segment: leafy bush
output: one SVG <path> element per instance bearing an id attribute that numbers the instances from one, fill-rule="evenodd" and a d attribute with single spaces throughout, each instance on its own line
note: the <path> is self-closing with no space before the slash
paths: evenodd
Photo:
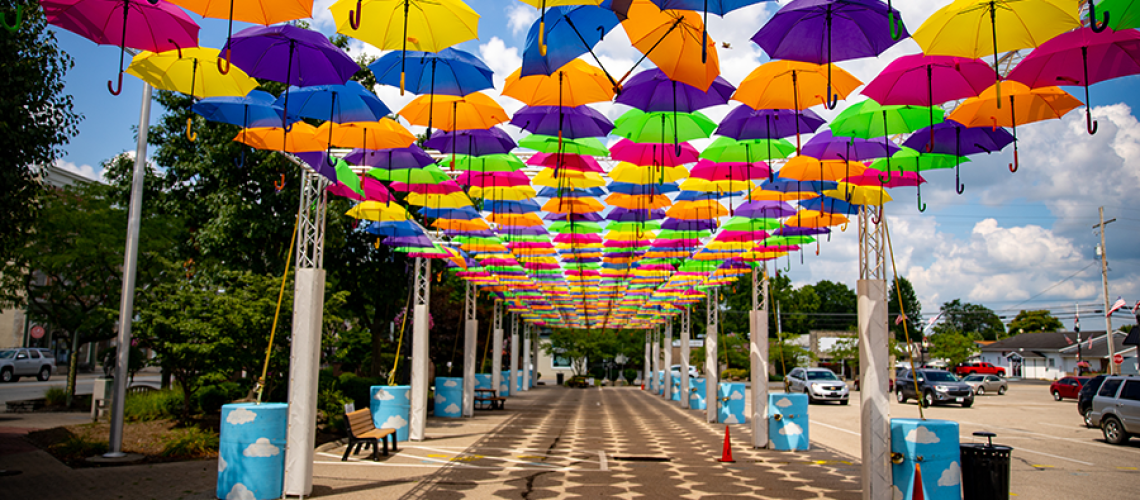
<path id="1" fill-rule="evenodd" d="M 46 390 L 44 394 L 47 406 L 62 406 L 66 404 L 67 392 L 65 388 L 61 387 L 51 387 Z"/>
<path id="2" fill-rule="evenodd" d="M 785 378 L 781 375 L 777 374 L 769 374 L 768 379 L 771 383 L 773 381 L 778 382 L 782 382 Z"/>
<path id="3" fill-rule="evenodd" d="M 319 391 L 317 400 L 318 416 L 318 423 L 324 423 L 332 430 L 337 431 L 341 431 L 345 430 L 344 411 L 344 405 L 354 401 L 346 396 L 339 390 L 331 388 L 327 388 Z M 356 409 L 363 409 L 359 405 Z"/>
<path id="4" fill-rule="evenodd" d="M 219 413 L 223 405 L 232 401 L 242 398 L 244 394 L 242 386 L 235 382 L 223 382 L 216 385 L 204 386 L 196 392 L 195 397 L 199 409 L 204 413 L 212 414 Z"/>
<path id="5" fill-rule="evenodd" d="M 722 372 L 720 376 L 721 380 L 726 380 L 739 381 L 748 379 L 750 376 L 750 369 L 727 369 Z"/>
<path id="6" fill-rule="evenodd" d="M 189 458 L 200 458 L 213 456 L 217 454 L 219 447 L 219 435 L 213 431 L 201 429 L 197 427 L 188 427 L 181 429 L 174 429 L 163 438 L 164 444 L 162 456 L 166 457 Z"/>
<path id="7" fill-rule="evenodd" d="M 575 376 L 567 380 L 564 384 L 565 386 L 575 388 L 584 388 L 589 387 L 586 376 Z"/>
<path id="8" fill-rule="evenodd" d="M 89 440 L 82 436 L 72 434 L 65 440 L 52 446 L 50 451 L 57 456 L 62 457 L 64 461 L 77 460 L 81 460 L 92 456 L 101 455 L 108 452 L 108 446 L 106 442 L 102 440 L 96 441 Z"/>
<path id="9" fill-rule="evenodd" d="M 356 404 L 357 408 L 363 408 L 368 407 L 370 396 L 371 386 L 387 385 L 387 381 L 382 378 L 360 377 L 352 373 L 342 373 L 338 379 L 338 383 L 334 387 Z"/>
<path id="10" fill-rule="evenodd" d="M 623 373 L 624 377 L 628 382 L 632 382 L 637 379 L 639 375 L 639 371 L 635 369 L 625 369 Z"/>
<path id="11" fill-rule="evenodd" d="M 183 401 L 183 396 L 180 388 L 169 389 L 128 395 L 125 404 L 125 419 L 129 421 L 148 421 L 166 418 L 177 418 L 181 413 Z"/>

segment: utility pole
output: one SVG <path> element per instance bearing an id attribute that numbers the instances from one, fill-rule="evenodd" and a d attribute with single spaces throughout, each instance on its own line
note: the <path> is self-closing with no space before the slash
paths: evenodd
<path id="1" fill-rule="evenodd" d="M 1118 370 L 1115 364 L 1112 360 L 1115 354 L 1114 337 L 1112 334 L 1112 324 L 1110 310 L 1108 281 L 1107 274 L 1107 258 L 1105 244 L 1105 226 L 1109 223 L 1115 222 L 1116 218 L 1104 221 L 1104 208 L 1102 205 L 1099 209 L 1100 223 L 1092 227 L 1099 230 L 1100 234 L 1100 240 L 1099 253 L 1101 258 L 1102 270 L 1103 292 L 1106 329 L 1107 354 L 1109 360 L 1108 374 L 1117 374 Z"/>

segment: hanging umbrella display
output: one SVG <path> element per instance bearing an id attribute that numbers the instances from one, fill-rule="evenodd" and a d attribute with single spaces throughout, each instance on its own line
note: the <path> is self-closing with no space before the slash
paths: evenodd
<path id="1" fill-rule="evenodd" d="M 585 6 L 557 6 L 548 8 L 544 20 L 540 20 L 532 24 L 528 32 L 522 56 L 522 77 L 540 74 L 548 75 L 586 53 L 590 53 L 596 63 L 602 68 L 602 62 L 593 51 L 593 47 L 603 39 L 605 35 L 620 22 L 612 9 L 602 7 L 587 5 Z M 618 83 L 606 72 L 612 86 L 616 89 Z"/>
<path id="2" fill-rule="evenodd" d="M 283 109 L 291 109 L 291 114 L 306 118 L 311 118 L 341 124 L 351 122 L 377 122 L 392 112 L 382 101 L 356 81 L 350 81 L 343 85 L 323 85 L 290 89 L 291 95 L 288 93 L 280 98 L 276 104 Z M 329 125 L 328 129 L 330 145 L 334 143 L 332 135 L 335 128 Z"/>
<path id="3" fill-rule="evenodd" d="M 413 51 L 437 52 L 457 44 L 477 38 L 478 14 L 460 0 L 339 0 L 329 8 L 337 24 L 337 31 L 372 45 L 382 50 L 400 50 L 400 91 L 402 96 L 406 86 L 407 53 L 410 45 Z"/>
<path id="4" fill-rule="evenodd" d="M 680 143 L 680 151 L 678 152 L 675 147 L 657 143 L 638 143 L 623 138 L 610 148 L 612 158 L 618 161 L 631 163 L 635 165 L 652 165 L 664 167 L 670 167 L 697 162 L 700 153 L 691 145 L 687 143 Z"/>
<path id="5" fill-rule="evenodd" d="M 368 122 L 350 122 L 344 123 L 326 122 L 316 129 L 317 133 L 327 135 L 330 145 L 348 148 L 358 148 L 368 150 L 378 150 L 396 148 L 406 148 L 415 143 L 416 138 L 400 124 L 389 118 L 384 118 L 378 121 Z"/>
<path id="6" fill-rule="evenodd" d="M 198 46 L 199 26 L 191 20 L 187 14 L 172 4 L 162 2 L 154 3 L 144 0 L 41 0 L 41 5 L 48 23 L 71 31 L 101 45 L 118 45 L 120 49 L 118 80 L 117 85 L 108 80 L 108 90 L 114 95 L 119 95 L 122 88 L 125 49 L 129 48 L 158 53 L 182 48 L 186 49 Z"/>
<path id="7" fill-rule="evenodd" d="M 291 123 L 293 130 L 286 135 L 282 127 L 271 127 L 243 129 L 233 140 L 257 149 L 295 153 L 320 151 L 324 151 L 329 144 L 322 140 L 316 128 L 304 122 Z"/>
<path id="8" fill-rule="evenodd" d="M 606 117 L 597 111 L 587 106 L 568 108 L 560 106 L 528 106 L 515 113 L 511 121 L 512 125 L 532 133 L 550 136 L 557 138 L 561 132 L 562 137 L 568 139 L 578 139 L 607 136 L 615 126 Z"/>
<path id="9" fill-rule="evenodd" d="M 708 36 L 707 32 L 708 14 L 712 13 L 722 17 L 732 11 L 769 0 L 656 0 L 652 0 L 661 10 L 681 10 L 704 11 L 701 46 L 706 50 L 702 50 L 702 62 L 706 62 L 707 56 Z"/>
<path id="10" fill-rule="evenodd" d="M 582 5 L 590 5 L 595 6 L 601 3 L 602 0 L 519 0 L 522 2 L 539 10 L 539 14 L 538 44 L 540 55 L 545 56 L 547 52 L 547 48 L 545 42 L 545 37 L 546 27 L 545 27 L 547 8 L 552 7 Z"/>
<path id="11" fill-rule="evenodd" d="M 826 123 L 824 119 L 814 112 L 808 109 L 797 111 L 786 109 L 765 109 L 757 110 L 745 105 L 740 105 L 730 111 L 726 117 L 720 121 L 716 134 L 739 140 L 758 139 L 779 139 L 796 135 L 797 131 L 809 133 L 815 132 L 819 127 Z"/>
<path id="12" fill-rule="evenodd" d="M 389 52 L 368 66 L 380 84 L 404 88 L 415 94 L 428 95 L 429 117 L 433 107 L 435 95 L 464 96 L 476 92 L 493 88 L 492 70 L 476 56 L 467 52 L 451 48 L 446 48 L 438 52 L 411 51 L 397 52 Z M 429 121 L 427 134 L 430 140 L 432 132 L 432 125 Z M 405 64 L 405 60 L 412 60 L 410 67 Z"/>
<path id="13" fill-rule="evenodd" d="M 958 168 L 963 162 L 971 162 L 968 158 L 945 154 L 927 153 L 912 149 L 904 146 L 900 151 L 890 157 L 872 162 L 871 167 L 877 170 L 882 170 L 886 168 L 889 172 L 892 165 L 896 171 L 895 175 L 899 172 L 913 172 L 917 173 L 929 170 L 939 169 Z M 917 200 L 919 211 L 924 212 L 927 205 L 921 201 L 921 183 L 915 183 L 917 190 Z M 957 180 L 957 189 L 965 189 Z M 890 183 L 881 183 L 885 186 Z"/>
<path id="14" fill-rule="evenodd" d="M 786 109 L 801 111 L 819 104 L 824 104 L 826 100 L 824 94 L 829 85 L 840 100 L 845 98 L 863 83 L 842 69 L 836 69 L 833 75 L 827 76 L 832 72 L 819 65 L 795 61 L 770 61 L 753 70 L 741 83 L 733 97 L 734 100 L 741 102 L 754 109 Z M 797 150 L 799 145 L 800 132 L 797 130 Z"/>
<path id="15" fill-rule="evenodd" d="M 1091 26 L 1098 32 L 1102 32 L 1107 26 L 1117 31 L 1122 31 L 1133 28 L 1140 28 L 1140 3 L 1135 0 L 1102 0 L 1095 3 L 1088 1 Z M 1097 7 L 1103 14 L 1103 20 L 1097 21 Z"/>
<path id="16" fill-rule="evenodd" d="M 920 129 L 902 144 L 906 147 L 918 151 L 948 155 L 958 158 L 963 156 L 984 153 L 988 154 L 999 151 L 1013 142 L 1013 136 L 1004 128 L 988 126 L 976 127 L 967 127 L 950 119 L 929 128 L 929 134 Z M 965 187 L 960 181 L 960 164 L 955 163 L 956 191 L 961 195 Z"/>
<path id="17" fill-rule="evenodd" d="M 207 97 L 194 104 L 191 109 L 207 120 L 235 125 L 241 127 L 244 133 L 247 129 L 256 128 L 276 127 L 282 123 L 283 110 L 274 105 L 275 99 L 271 94 L 258 90 L 254 90 L 244 97 Z M 243 147 L 240 159 L 234 161 L 237 168 L 243 168 L 245 161 L 245 151 Z M 297 121 L 299 117 L 294 117 L 289 123 Z"/>
<path id="18" fill-rule="evenodd" d="M 1059 34 L 1081 27 L 1074 0 L 959 0 L 938 10 L 925 21 L 912 36 L 926 54 L 980 58 L 992 54 L 996 82 L 1001 82 L 998 54 L 1016 50 L 1036 47 Z M 1001 101 L 1000 86 L 995 100 Z"/>
<path id="19" fill-rule="evenodd" d="M 273 0 L 271 4 L 268 0 L 186 0 L 167 0 L 172 3 L 199 14 L 206 18 L 228 19 L 227 46 L 233 34 L 233 22 L 234 20 L 267 26 L 290 21 L 312 17 L 313 0 Z M 222 66 L 222 58 L 216 61 L 217 68 L 223 74 L 227 74 L 231 69 L 230 54 L 228 50 L 225 55 L 226 64 Z"/>
<path id="20" fill-rule="evenodd" d="M 496 102 L 481 91 L 461 97 L 453 96 L 440 96 L 433 99 L 441 105 L 437 107 L 427 95 L 422 95 L 414 99 L 398 112 L 411 124 L 425 126 L 432 122 L 436 128 L 447 131 L 475 129 L 488 129 L 508 120 L 507 112 Z"/>
<path id="21" fill-rule="evenodd" d="M 700 157 L 717 162 L 741 162 L 750 163 L 761 160 L 768 161 L 775 159 L 786 158 L 796 151 L 796 147 L 786 140 L 782 139 L 771 140 L 765 139 L 735 140 L 728 137 L 718 137 L 702 151 Z"/>
<path id="22" fill-rule="evenodd" d="M 1097 32 L 1090 28 L 1082 28 L 1071 32 L 1064 33 L 1042 44 L 1023 60 L 1010 73 L 1007 79 L 1021 82 L 1033 88 L 1061 85 L 1079 85 L 1084 87 L 1087 131 L 1091 136 L 1097 132 L 1097 123 L 1091 117 L 1090 85 L 1104 81 L 1140 73 L 1140 33 L 1134 30 Z"/>
<path id="23" fill-rule="evenodd" d="M 600 140 L 595 137 L 583 137 L 576 139 L 564 138 L 561 142 L 561 153 L 601 157 L 609 156 L 610 152 Z M 518 143 L 520 147 L 546 153 L 559 153 L 559 142 L 558 137 L 539 134 L 533 134 L 521 139 Z"/>
<path id="24" fill-rule="evenodd" d="M 390 148 L 374 150 L 355 149 L 345 156 L 344 160 L 350 164 L 390 170 L 419 169 L 434 164 L 435 160 L 419 147 L 414 144 L 405 148 Z"/>
<path id="25" fill-rule="evenodd" d="M 461 154 L 477 156 L 508 153 L 519 146 L 505 131 L 498 127 L 492 127 L 488 129 L 457 130 L 452 132 L 444 132 L 434 135 L 423 143 L 425 147 L 437 150 L 445 154 Z"/>
<path id="26" fill-rule="evenodd" d="M 1059 87 L 1044 87 L 1033 89 L 1019 82 L 1005 81 L 986 90 L 979 97 L 966 99 L 948 118 L 968 127 L 1011 127 L 1013 131 L 1014 161 L 1009 166 L 1010 172 L 1016 172 L 1019 167 L 1019 161 L 1016 128 L 1018 124 L 1022 125 L 1048 119 L 1058 118 L 1083 104 Z M 1001 109 L 998 104 L 1003 101 L 1007 101 L 1008 111 Z M 1004 87 L 1004 92 L 998 89 Z"/>
<path id="27" fill-rule="evenodd" d="M 826 66 L 828 71 L 826 93 L 823 101 L 826 108 L 834 109 L 840 96 L 832 94 L 832 66 L 835 62 L 877 56 L 909 35 L 898 12 L 879 0 L 794 0 L 778 10 L 752 38 L 771 58 L 807 62 Z"/>
<path id="28" fill-rule="evenodd" d="M 641 143 L 673 143 L 678 145 L 674 152 L 680 153 L 679 143 L 697 139 L 708 138 L 716 128 L 716 123 L 698 111 L 689 113 L 653 112 L 647 113 L 634 109 L 627 112 L 615 122 L 614 134 Z"/>
<path id="29" fill-rule="evenodd" d="M 815 135 L 803 145 L 801 152 L 802 155 L 824 160 L 857 161 L 864 161 L 879 158 L 885 158 L 897 152 L 899 148 L 892 143 L 888 142 L 885 150 L 883 144 L 865 139 L 854 137 L 835 136 L 831 130 L 823 130 Z"/>
<path id="30" fill-rule="evenodd" d="M 535 75 L 522 77 L 520 68 L 507 77 L 502 94 L 516 99 L 529 106 L 554 106 L 575 107 L 587 104 L 612 100 L 614 93 L 612 87 L 601 70 L 579 59 L 575 59 L 550 75 Z"/>
<path id="31" fill-rule="evenodd" d="M 695 12 L 683 10 L 661 10 L 649 0 L 632 0 L 622 21 L 622 25 L 632 43 L 643 55 L 618 82 L 620 86 L 647 57 L 671 79 L 688 84 L 702 90 L 707 90 L 720 74 L 718 57 L 714 41 L 710 38 L 704 38 L 704 24 Z"/>
<path id="32" fill-rule="evenodd" d="M 934 123 L 942 123 L 945 113 L 939 108 L 933 110 L 920 106 L 883 105 L 869 99 L 849 107 L 833 120 L 830 126 L 832 131 L 837 135 L 864 138 L 883 137 L 884 152 L 890 149 L 890 135 L 914 132 L 927 124 L 929 115 L 934 117 Z M 883 182 L 890 181 L 890 157 L 888 154 L 886 163 L 887 167 L 887 177 Z"/>

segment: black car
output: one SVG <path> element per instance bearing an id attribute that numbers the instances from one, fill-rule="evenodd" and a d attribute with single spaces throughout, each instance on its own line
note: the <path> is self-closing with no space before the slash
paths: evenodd
<path id="1" fill-rule="evenodd" d="M 1093 427 L 1089 417 L 1089 413 L 1092 408 L 1092 402 L 1093 398 L 1097 393 L 1103 382 L 1106 377 L 1105 375 L 1098 375 L 1085 382 L 1078 394 L 1077 400 L 1077 410 L 1084 420 L 1086 427 Z"/>
<path id="2" fill-rule="evenodd" d="M 914 398 L 927 407 L 941 403 L 950 403 L 959 404 L 963 407 L 971 407 L 974 401 L 974 392 L 969 385 L 961 381 L 954 375 L 948 371 L 935 369 L 917 369 L 917 393 L 915 387 L 915 380 L 910 369 L 900 370 L 896 384 L 896 396 L 899 403 L 905 403 L 909 398 Z"/>

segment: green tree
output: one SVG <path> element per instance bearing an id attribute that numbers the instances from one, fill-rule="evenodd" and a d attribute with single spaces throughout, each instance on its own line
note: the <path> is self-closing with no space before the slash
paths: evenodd
<path id="1" fill-rule="evenodd" d="M 936 358 L 945 359 L 950 367 L 952 367 L 966 361 L 977 352 L 976 346 L 972 337 L 960 332 L 959 331 L 944 331 L 930 336 L 931 345 L 930 350 L 931 357 Z"/>
<path id="2" fill-rule="evenodd" d="M 898 291 L 901 290 L 902 302 L 905 309 L 907 320 L 906 328 L 909 332 L 912 341 L 918 341 L 921 336 L 921 331 L 924 325 L 921 312 L 922 307 L 919 301 L 911 283 L 904 277 L 898 277 L 899 286 L 895 287 L 895 283 L 892 279 L 887 298 L 888 306 L 889 328 L 896 339 L 905 342 L 906 336 L 903 325 L 894 323 L 900 312 Z"/>
<path id="3" fill-rule="evenodd" d="M 954 331 L 981 340 L 999 340 L 1007 335 L 1004 326 L 996 314 L 985 306 L 967 303 L 963 303 L 958 299 L 943 304 L 941 309 L 943 321 L 934 327 L 934 333 L 940 333 Z"/>
<path id="4" fill-rule="evenodd" d="M 558 356 L 570 359 L 573 372 L 575 376 L 581 376 L 586 374 L 588 370 L 587 364 L 588 358 L 597 357 L 603 358 L 612 356 L 613 341 L 615 333 L 611 331 L 572 329 L 554 329 L 549 337 L 550 342 L 543 345 L 544 351 L 550 356 Z M 632 360 L 640 359 L 639 356 L 629 355 Z"/>
<path id="5" fill-rule="evenodd" d="M 1012 334 L 1059 331 L 1064 328 L 1060 320 L 1052 316 L 1048 310 L 1021 310 L 1009 325 L 1009 332 Z"/>
<path id="6" fill-rule="evenodd" d="M 40 198 L 45 192 L 39 179 L 44 175 L 43 166 L 51 164 L 64 153 L 62 149 L 78 131 L 78 124 L 82 117 L 73 111 L 72 97 L 65 93 L 64 75 L 73 65 L 72 57 L 58 49 L 55 35 L 48 29 L 42 9 L 32 0 L 13 0 L 0 5 L 0 13 L 8 20 L 15 19 L 15 7 L 23 7 L 23 23 L 17 31 L 0 34 L 0 117 L 0 185 L 0 274 L 28 272 L 21 262 L 12 262 L 13 254 L 26 245 L 33 231 L 41 207 Z"/>
<path id="7" fill-rule="evenodd" d="M 849 363 L 856 371 L 859 360 L 859 345 L 857 336 L 838 339 L 828 352 L 833 361 L 845 366 Z M 843 374 L 847 376 L 852 374 Z"/>
<path id="8" fill-rule="evenodd" d="M 6 272 L 0 275 L 0 301 L 11 306 L 26 307 L 32 320 L 48 324 L 55 334 L 62 334 L 71 341 L 67 390 L 69 405 L 74 392 L 79 358 L 76 354 L 82 344 L 114 337 L 121 293 L 123 254 L 126 236 L 127 214 L 123 207 L 113 204 L 106 186 L 90 183 L 46 192 L 40 217 L 24 245 L 14 249 L 13 261 L 29 272 Z M 140 229 L 136 285 L 144 289 L 158 278 L 157 260 L 173 246 L 172 235 L 179 233 L 175 221 L 144 214 Z"/>
<path id="9" fill-rule="evenodd" d="M 770 308 L 770 325 L 776 325 L 775 309 L 779 309 L 779 319 L 784 335 L 790 334 L 799 335 L 806 334 L 811 330 L 815 316 L 820 306 L 820 299 L 813 288 L 807 286 L 796 289 L 791 286 L 790 279 L 785 275 L 777 275 L 771 282 L 771 290 L 770 295 L 773 302 Z"/>
<path id="10" fill-rule="evenodd" d="M 827 280 L 823 280 L 813 285 L 808 285 L 803 288 L 810 288 L 819 298 L 818 314 L 813 321 L 812 328 L 819 330 L 855 330 L 857 323 L 857 298 L 855 292 L 844 284 Z"/>

